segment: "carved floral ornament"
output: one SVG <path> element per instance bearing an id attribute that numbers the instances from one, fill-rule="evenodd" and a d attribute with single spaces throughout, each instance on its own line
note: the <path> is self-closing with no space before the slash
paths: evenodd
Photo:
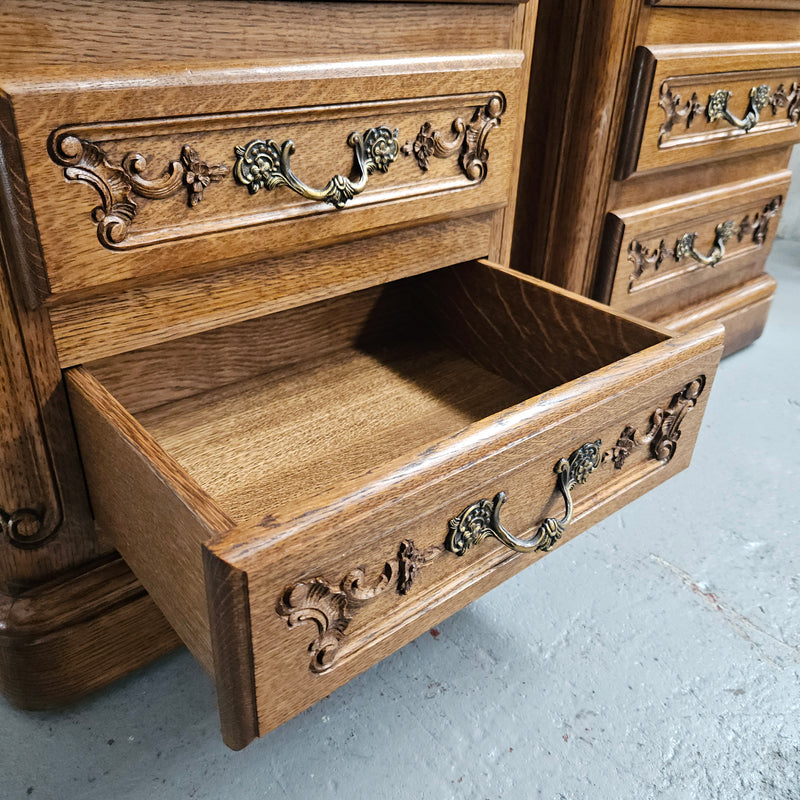
<path id="1" fill-rule="evenodd" d="M 346 142 L 353 152 L 353 167 L 349 176 L 334 174 L 324 187 L 317 189 L 306 184 L 293 172 L 290 159 L 296 149 L 293 140 L 254 139 L 245 145 L 235 145 L 231 152 L 235 159 L 233 169 L 224 163 L 214 164 L 205 160 L 195 146 L 183 143 L 178 159 L 169 161 L 157 177 L 147 179 L 148 158 L 140 152 L 127 152 L 117 165 L 100 144 L 82 137 L 79 129 L 61 129 L 50 135 L 49 150 L 52 160 L 63 168 L 65 180 L 83 182 L 93 187 L 100 197 L 100 204 L 92 212 L 99 240 L 105 247 L 117 248 L 126 240 L 139 209 L 137 198 L 158 202 L 186 190 L 189 208 L 198 209 L 210 185 L 224 181 L 231 173 L 235 181 L 253 194 L 284 187 L 313 202 L 326 203 L 339 210 L 365 189 L 370 174 L 387 172 L 400 154 L 414 157 L 422 171 L 428 171 L 431 158 L 444 159 L 457 156 L 463 173 L 470 182 L 479 183 L 486 177 L 489 155 L 486 138 L 500 123 L 506 107 L 502 93 L 493 93 L 485 104 L 476 108 L 471 120 L 467 124 L 459 117 L 452 122 L 452 138 L 447 138 L 429 122 L 423 123 L 414 140 L 399 146 L 399 130 L 381 126 L 350 133 Z"/>
<path id="2" fill-rule="evenodd" d="M 567 502 L 564 519 L 547 518 L 530 540 L 519 540 L 509 534 L 499 522 L 499 509 L 505 501 L 505 493 L 501 492 L 491 501 L 484 499 L 470 505 L 462 513 L 446 522 L 443 543 L 422 551 L 410 540 L 402 540 L 394 557 L 388 559 L 369 583 L 363 567 L 356 568 L 337 582 L 318 577 L 288 586 L 278 599 L 275 612 L 292 628 L 310 622 L 316 631 L 307 648 L 310 654 L 309 669 L 314 674 L 323 674 L 335 666 L 347 642 L 350 627 L 359 610 L 379 597 L 393 593 L 400 597 L 410 594 L 417 577 L 426 566 L 443 557 L 461 557 L 485 540 L 495 538 L 512 549 L 521 552 L 548 551 L 554 546 L 572 517 L 571 489 L 578 484 L 584 484 L 602 463 L 612 462 L 615 470 L 621 470 L 634 448 L 644 446 L 649 447 L 649 458 L 667 464 L 675 454 L 681 434 L 681 425 L 685 417 L 695 406 L 705 387 L 706 377 L 701 374 L 674 395 L 666 409 L 658 407 L 651 413 L 648 430 L 643 434 L 631 425 L 625 426 L 612 449 L 602 451 L 600 441 L 586 443 L 567 459 L 560 459 L 553 468 L 557 476 L 556 488 Z"/>
<path id="3" fill-rule="evenodd" d="M 764 244 L 768 233 L 770 221 L 779 213 L 783 203 L 783 197 L 779 195 L 773 198 L 760 209 L 752 214 L 748 213 L 737 223 L 733 220 L 727 220 L 716 225 L 714 245 L 707 258 L 697 253 L 694 247 L 698 233 L 684 233 L 673 242 L 662 239 L 656 243 L 650 244 L 637 240 L 631 240 L 628 247 L 628 260 L 634 267 L 629 279 L 628 292 L 635 291 L 637 282 L 647 270 L 658 271 L 666 261 L 677 263 L 690 258 L 705 266 L 715 267 L 724 257 L 726 243 L 735 238 L 739 244 L 748 239 L 758 248 Z"/>
<path id="4" fill-rule="evenodd" d="M 744 115 L 740 119 L 728 109 L 735 93 L 725 89 L 714 90 L 704 103 L 695 91 L 688 100 L 683 100 L 680 94 L 673 91 L 669 80 L 663 82 L 660 88 L 658 104 L 666 116 L 659 130 L 659 146 L 666 144 L 670 138 L 676 125 L 682 125 L 687 131 L 698 118 L 703 117 L 710 123 L 723 120 L 733 127 L 747 133 L 755 128 L 759 122 L 761 112 L 769 106 L 773 117 L 777 116 L 781 109 L 786 109 L 786 119 L 793 124 L 797 124 L 800 119 L 800 82 L 796 81 L 787 88 L 782 82 L 773 92 L 767 84 L 751 87 Z"/>

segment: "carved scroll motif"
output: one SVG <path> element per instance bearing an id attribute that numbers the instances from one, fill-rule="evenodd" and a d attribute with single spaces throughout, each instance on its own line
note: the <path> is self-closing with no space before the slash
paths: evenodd
<path id="1" fill-rule="evenodd" d="M 674 395 L 667 409 L 657 408 L 652 412 L 648 431 L 642 436 L 634 426 L 626 426 L 621 433 L 614 447 L 603 454 L 603 461 L 613 461 L 615 469 L 620 470 L 636 446 L 649 446 L 653 458 L 666 463 L 674 456 L 681 433 L 680 427 L 686 415 L 696 404 L 705 387 L 706 379 L 704 375 L 700 375 Z"/>
<path id="2" fill-rule="evenodd" d="M 638 280 L 649 270 L 656 271 L 667 261 L 679 262 L 690 257 L 687 241 L 693 246 L 697 233 L 686 233 L 676 239 L 674 246 L 667 245 L 665 239 L 649 247 L 648 243 L 633 239 L 628 246 L 628 260 L 634 267 L 629 279 L 628 292 L 634 291 Z M 770 220 L 778 214 L 783 204 L 783 196 L 775 196 L 761 210 L 744 216 L 738 224 L 733 221 L 727 221 L 718 226 L 715 232 L 725 242 L 734 237 L 740 243 L 748 239 L 758 247 L 763 245 L 767 237 Z M 714 262 L 720 262 L 721 257 Z M 722 226 L 727 226 L 721 231 Z"/>
<path id="3" fill-rule="evenodd" d="M 98 238 L 103 245 L 113 248 L 125 240 L 138 209 L 133 195 L 152 200 L 160 200 L 173 196 L 184 188 L 187 192 L 187 202 L 190 207 L 196 207 L 203 198 L 205 189 L 224 178 L 231 169 L 225 165 L 210 165 L 201 159 L 197 151 L 189 145 L 183 145 L 179 160 L 170 162 L 158 178 L 148 179 L 143 176 L 148 162 L 141 153 L 131 152 L 124 156 L 119 167 L 111 164 L 105 151 L 99 145 L 66 132 L 54 137 L 51 143 L 51 154 L 54 161 L 64 167 L 64 176 L 69 181 L 81 181 L 93 187 L 101 197 L 101 205 L 92 210 L 92 217 L 96 224 Z"/>
<path id="4" fill-rule="evenodd" d="M 486 141 L 492 130 L 499 126 L 505 107 L 505 98 L 497 92 L 489 100 L 486 105 L 477 109 L 471 121 L 467 125 L 460 116 L 454 120 L 451 125 L 453 137 L 449 140 L 428 121 L 423 124 L 413 142 L 408 141 L 400 150 L 406 156 L 413 155 L 421 170 L 428 171 L 431 158 L 447 159 L 458 154 L 461 167 L 468 179 L 474 182 L 481 182 L 486 176 L 489 154 L 486 148 Z"/>
<path id="5" fill-rule="evenodd" d="M 409 592 L 422 567 L 436 559 L 443 549 L 437 547 L 421 552 L 411 540 L 403 540 L 398 548 L 397 557 L 387 561 L 375 581 L 369 584 L 364 568 L 358 568 L 350 572 L 338 584 L 332 584 L 319 577 L 287 587 L 277 606 L 277 613 L 286 619 L 289 628 L 304 622 L 313 622 L 317 627 L 317 634 L 308 647 L 311 657 L 309 668 L 312 673 L 322 673 L 331 668 L 335 662 L 353 616 L 358 609 L 391 589 L 403 596 Z"/>
<path id="6" fill-rule="evenodd" d="M 755 128 L 759 121 L 760 112 L 769 106 L 773 117 L 777 116 L 780 109 L 786 109 L 786 117 L 789 122 L 795 124 L 800 120 L 800 82 L 793 82 L 787 90 L 782 83 L 772 92 L 767 84 L 752 87 L 748 99 L 748 103 L 744 116 L 740 119 L 729 112 L 728 105 L 733 96 L 733 92 L 723 89 L 719 89 L 710 94 L 705 104 L 701 102 L 695 91 L 687 102 L 682 100 L 680 94 L 673 93 L 669 81 L 664 81 L 660 88 L 658 105 L 664 112 L 665 118 L 659 130 L 659 147 L 669 140 L 675 126 L 680 124 L 687 131 L 699 117 L 703 116 L 709 122 L 723 120 L 734 127 L 747 132 Z"/>

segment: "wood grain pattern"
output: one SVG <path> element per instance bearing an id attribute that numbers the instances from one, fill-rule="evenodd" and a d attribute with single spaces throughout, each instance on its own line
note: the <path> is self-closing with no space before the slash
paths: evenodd
<path id="1" fill-rule="evenodd" d="M 641 129 L 641 143 L 635 126 L 628 128 L 621 150 L 632 155 L 622 163 L 618 178 L 625 178 L 633 171 L 645 171 L 711 159 L 764 147 L 797 142 L 800 135 L 795 107 L 800 108 L 800 102 L 768 107 L 761 111 L 759 122 L 747 133 L 722 120 L 711 121 L 704 110 L 694 113 L 684 108 L 681 117 L 668 129 L 663 105 L 667 96 L 684 105 L 695 100 L 705 109 L 711 94 L 720 89 L 732 92 L 729 103 L 732 113 L 743 118 L 751 89 L 762 84 L 768 86 L 772 97 L 781 86 L 789 93 L 793 85 L 800 83 L 800 52 L 794 42 L 747 45 L 718 45 L 711 49 L 707 45 L 653 46 L 646 48 L 649 58 L 641 59 L 642 72 L 655 64 L 645 120 Z M 629 103 L 641 102 L 633 92 Z"/>
<path id="2" fill-rule="evenodd" d="M 533 205 L 526 206 L 526 191 L 520 190 L 517 212 L 517 231 L 526 225 L 545 229 L 535 235 L 537 259 L 531 262 L 526 252 L 517 249 L 511 259 L 525 271 L 578 292 L 588 293 L 591 287 L 584 265 L 593 261 L 589 253 L 599 242 L 603 219 L 594 217 L 598 191 L 604 195 L 614 168 L 614 146 L 622 120 L 621 110 L 628 90 L 627 80 L 637 22 L 642 11 L 642 4 L 628 0 L 615 0 L 600 4 L 583 1 L 563 15 L 568 28 L 559 38 L 545 31 L 537 35 L 542 52 L 541 72 L 533 72 L 527 112 L 529 126 L 550 108 L 553 98 L 551 74 L 553 61 L 570 75 L 562 119 L 555 118 L 551 134 L 557 141 L 548 148 L 548 153 L 556 153 L 554 193 L 543 197 Z M 523 163 L 523 174 L 538 176 L 542 159 L 533 151 L 523 157 L 535 161 L 529 168 Z M 561 18 L 561 2 L 540 2 L 542 9 L 549 5 L 553 10 L 542 14 L 542 20 Z M 591 191 L 564 191 L 573 184 L 592 187 Z M 560 100 L 558 92 L 563 83 L 556 83 L 556 103 Z M 560 42 L 560 50 L 552 50 L 554 42 Z M 524 242 L 525 234 L 519 234 L 519 240 Z"/>
<path id="3" fill-rule="evenodd" d="M 99 0 L 86 0 L 66 5 L 56 0 L 6 0 L 0 18 L 0 63 L 4 75 L 39 73 L 51 76 L 67 69 L 72 74 L 96 75 L 105 70 L 137 65 L 148 68 L 167 63 L 178 65 L 237 59 L 276 63 L 309 58 L 309 42 L 313 42 L 313 57 L 320 60 L 343 59 L 378 53 L 388 56 L 417 52 L 439 53 L 444 41 L 456 52 L 509 47 L 509 31 L 516 9 L 515 4 L 468 1 L 466 14 L 470 24 L 453 25 L 456 8 L 440 2 L 386 3 L 319 2 L 306 4 L 307 14 L 294 2 L 242 2 L 231 0 L 173 0 L 169 2 L 127 1 L 122 14 L 115 4 Z M 192 19 L 191 36 L 176 30 L 176 20 Z M 369 31 L 369 35 L 352 35 L 355 30 Z"/>
<path id="4" fill-rule="evenodd" d="M 0 693 L 18 707 L 28 710 L 52 709 L 73 702 L 84 694 L 100 688 L 179 646 L 180 639 L 122 560 L 118 557 L 90 563 L 80 569 L 15 595 L 0 595 Z"/>
<path id="5" fill-rule="evenodd" d="M 21 288 L 12 278 L 6 255 L 15 248 L 7 246 L 9 230 L 3 226 L 0 253 L 0 410 L 0 510 L 0 589 L 16 592 L 102 554 L 103 550 L 95 536 L 65 397 L 54 349 L 50 325 L 44 309 L 29 309 L 20 294 Z M 2 183 L 16 172 L 3 172 Z"/>
<path id="6" fill-rule="evenodd" d="M 196 356 L 185 358 L 186 346 L 171 342 L 67 373 L 81 447 L 98 520 L 207 669 L 216 671 L 225 740 L 236 748 L 265 732 L 403 642 L 416 625 L 468 600 L 482 570 L 515 571 L 495 549 L 458 563 L 430 563 L 401 602 L 389 592 L 372 602 L 331 677 L 309 682 L 307 647 L 285 643 L 285 622 L 273 611 L 285 586 L 305 578 L 363 568 L 365 575 L 378 574 L 397 549 L 399 532 L 424 552 L 440 543 L 448 519 L 501 477 L 516 501 L 508 522 L 520 531 L 556 508 L 552 464 L 594 433 L 612 441 L 633 421 L 644 429 L 649 413 L 699 373 L 711 380 L 721 344 L 720 330 L 713 327 L 677 340 L 628 316 L 496 266 L 475 262 L 292 310 L 200 336 Z M 688 461 L 696 428 L 684 430 L 679 456 L 665 469 L 643 456 L 586 499 L 580 513 L 588 520 L 665 478 Z M 193 390 L 189 380 L 200 362 L 214 358 L 232 363 L 214 379 L 201 370 Z M 146 397 L 166 374 L 177 389 Z M 109 390 L 141 409 L 134 420 Z M 154 374 L 139 391 L 135 386 L 147 363 Z M 204 589 L 210 605 L 210 618 L 196 606 Z M 238 349 L 257 354 L 249 367 L 246 356 L 225 357 Z"/>
<path id="7" fill-rule="evenodd" d="M 765 325 L 777 283 L 768 274 L 763 274 L 755 279 L 687 308 L 672 312 L 657 320 L 659 324 L 676 331 L 685 331 L 713 320 L 721 322 L 725 328 L 725 340 L 724 355 L 729 355 L 749 345 L 760 336 Z"/>
<path id="8" fill-rule="evenodd" d="M 84 466 L 90 487 L 94 512 L 98 524 L 135 573 L 180 636 L 207 671 L 213 674 L 213 668 L 200 544 L 215 532 L 229 527 L 234 523 L 196 485 L 93 377 L 78 367 L 67 374 L 67 383 Z"/>
<path id="9" fill-rule="evenodd" d="M 800 2 L 796 0 L 647 0 L 650 5 L 666 7 L 696 7 L 730 9 L 736 8 L 751 9 L 777 9 L 800 10 Z"/>
<path id="10" fill-rule="evenodd" d="M 533 134 L 537 149 L 523 161 L 512 263 L 557 284 L 621 305 L 651 319 L 691 319 L 696 308 L 698 325 L 715 306 L 722 314 L 727 304 L 713 305 L 714 292 L 720 299 L 755 277 L 764 268 L 760 253 L 740 254 L 733 269 L 686 276 L 683 286 L 665 281 L 661 287 L 652 286 L 649 298 L 621 292 L 624 252 L 624 225 L 617 212 L 651 208 L 656 215 L 670 199 L 713 198 L 721 187 L 761 180 L 785 170 L 798 129 L 789 113 L 794 93 L 795 52 L 800 35 L 800 8 L 794 0 L 733 0 L 729 2 L 682 0 L 645 4 L 626 0 L 605 4 L 600 15 L 579 0 L 568 4 L 542 0 L 533 78 L 529 95 L 526 135 Z M 700 106 L 717 87 L 732 90 L 731 111 L 744 114 L 749 90 L 764 80 L 776 91 L 782 82 L 787 104 L 766 108 L 751 134 L 735 133 L 727 122 L 708 123 L 698 111 L 686 132 L 677 122 L 668 138 L 680 146 L 658 149 L 658 134 L 666 113 L 657 103 L 663 83 L 673 84 L 684 112 L 695 91 Z M 733 313 L 739 327 L 748 319 L 754 324 L 749 341 L 763 328 L 764 302 L 760 312 Z M 578 126 L 571 125 L 566 107 L 581 109 L 576 114 L 585 115 L 594 107 L 601 116 Z M 617 162 L 617 181 L 602 165 Z M 553 109 L 546 121 L 537 109 Z M 594 44 L 581 48 L 585 38 Z M 607 30 L 617 33 L 606 40 Z M 632 67 L 634 52 L 640 56 Z"/>
<path id="11" fill-rule="evenodd" d="M 314 252 L 295 255 L 192 276 L 163 275 L 157 284 L 121 285 L 113 294 L 90 297 L 54 306 L 50 313 L 62 367 L 72 365 L 286 309 L 477 257 L 489 250 L 492 225 L 491 215 L 479 215 L 409 230 L 392 232 Z"/>
<path id="12" fill-rule="evenodd" d="M 50 289 L 55 294 L 73 292 L 123 279 L 150 276 L 182 266 L 196 270 L 201 265 L 238 262 L 304 250 L 362 236 L 379 228 L 398 228 L 505 206 L 511 189 L 518 109 L 512 104 L 519 94 L 521 50 L 446 56 L 381 59 L 265 68 L 261 65 L 199 69 L 172 75 L 120 78 L 109 91 L 107 83 L 54 86 L 5 84 L 13 103 Z M 189 145 L 209 164 L 232 166 L 236 148 L 263 137 L 295 143 L 294 170 L 311 186 L 324 186 L 335 174 L 348 175 L 355 159 L 347 141 L 352 132 L 380 126 L 399 129 L 403 142 L 414 139 L 424 122 L 448 132 L 455 118 L 471 119 L 495 91 L 512 101 L 485 143 L 488 161 L 484 180 L 469 180 L 457 160 L 433 159 L 426 172 L 411 158 L 400 155 L 385 174 L 373 173 L 364 192 L 338 212 L 326 203 L 305 201 L 285 187 L 252 195 L 231 173 L 205 192 L 203 201 L 191 207 L 181 191 L 161 200 L 109 191 L 128 152 L 140 153 L 147 161 L 143 176 L 152 181 Z M 73 143 L 80 140 L 101 147 L 105 160 L 96 154 L 82 158 Z M 101 197 L 83 183 L 98 181 L 93 175 L 103 175 L 100 195 L 115 197 L 95 213 Z M 132 101 L 147 115 L 134 122 L 125 122 Z M 41 137 L 49 138 L 51 158 L 45 156 Z M 73 174 L 78 169 L 81 183 L 63 179 Z M 99 159 L 109 166 L 83 168 Z M 112 235 L 102 233 L 113 220 Z M 187 103 L 193 114 L 180 115 Z M 108 248 L 97 239 L 112 240 Z M 92 217 L 104 217 L 99 226 Z"/>
<path id="13" fill-rule="evenodd" d="M 665 199 L 657 203 L 619 209 L 609 213 L 607 236 L 619 241 L 615 250 L 609 241 L 603 248 L 607 262 L 598 264 L 598 277 L 609 271 L 609 294 L 604 298 L 615 306 L 649 318 L 661 316 L 666 310 L 695 303 L 747 281 L 762 273 L 764 263 L 776 234 L 776 226 L 791 176 L 788 170 L 736 184 L 726 184 L 716 188 Z M 734 223 L 733 235 L 725 244 L 725 254 L 720 262 L 711 268 L 688 257 L 677 258 L 676 244 L 685 233 L 699 233 L 695 247 L 702 253 L 709 251 L 715 239 L 717 226 L 729 221 Z"/>

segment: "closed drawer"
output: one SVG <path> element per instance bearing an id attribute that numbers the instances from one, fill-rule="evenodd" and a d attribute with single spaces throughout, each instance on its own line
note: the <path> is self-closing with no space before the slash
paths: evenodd
<path id="1" fill-rule="evenodd" d="M 13 188 L 18 206 L 29 202 L 30 214 L 20 210 L 18 223 L 37 245 L 29 247 L 20 279 L 37 298 L 86 291 L 115 282 L 199 270 L 209 264 L 238 264 L 360 238 L 369 234 L 500 209 L 507 203 L 515 170 L 523 55 L 518 49 L 305 63 L 252 63 L 105 75 L 81 80 L 5 81 L 1 115 L 5 132 L 20 131 L 3 146 L 18 147 L 26 170 Z M 472 256 L 487 255 L 484 241 Z"/>
<path id="2" fill-rule="evenodd" d="M 617 179 L 624 179 L 634 174 L 692 162 L 723 158 L 752 149 L 793 143 L 800 140 L 800 48 L 796 42 L 721 45 L 654 46 L 637 48 L 617 168 Z"/>
<path id="3" fill-rule="evenodd" d="M 69 370 L 66 378 L 96 519 L 199 660 L 216 678 L 224 738 L 237 748 L 285 721 L 485 591 L 688 464 L 721 350 L 723 329 L 714 324 L 676 338 L 598 304 L 486 262 L 472 262 Z"/>
<path id="4" fill-rule="evenodd" d="M 597 298 L 633 314 L 653 318 L 726 290 L 760 274 L 776 233 L 778 220 L 791 178 L 790 171 L 781 171 L 761 178 L 674 197 L 661 201 L 613 211 L 608 214 L 598 265 Z"/>

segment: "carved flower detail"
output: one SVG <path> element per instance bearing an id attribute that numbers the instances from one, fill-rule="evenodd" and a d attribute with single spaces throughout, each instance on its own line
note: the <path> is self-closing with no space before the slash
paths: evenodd
<path id="1" fill-rule="evenodd" d="M 189 193 L 189 205 L 194 208 L 203 198 L 204 190 L 213 182 L 220 182 L 228 173 L 230 168 L 225 165 L 211 165 L 200 159 L 199 153 L 188 145 L 184 145 L 181 154 L 181 161 L 185 169 L 184 176 L 184 181 Z"/>
<path id="2" fill-rule="evenodd" d="M 410 155 L 412 152 L 420 168 L 424 171 L 429 170 L 429 159 L 434 156 L 435 144 L 435 136 L 436 132 L 433 126 L 430 122 L 425 122 L 421 127 L 413 143 L 408 142 L 404 145 L 403 150 L 404 155 Z"/>

